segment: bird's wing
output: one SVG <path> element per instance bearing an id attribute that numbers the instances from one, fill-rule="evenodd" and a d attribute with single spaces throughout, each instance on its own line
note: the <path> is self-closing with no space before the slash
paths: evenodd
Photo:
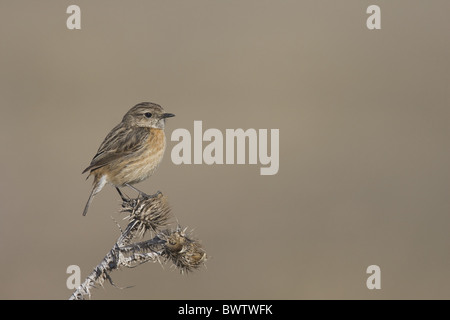
<path id="1" fill-rule="evenodd" d="M 96 154 L 89 165 L 82 173 L 95 170 L 109 164 L 114 161 L 125 156 L 138 152 L 145 147 L 145 142 L 150 134 L 148 128 L 138 127 L 129 128 L 119 124 L 108 134 L 100 146 Z"/>

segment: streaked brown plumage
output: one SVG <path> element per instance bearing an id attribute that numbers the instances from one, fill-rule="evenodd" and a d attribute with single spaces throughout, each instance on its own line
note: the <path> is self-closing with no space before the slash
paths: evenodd
<path id="1" fill-rule="evenodd" d="M 123 118 L 121 123 L 111 130 L 102 143 L 90 164 L 83 172 L 91 171 L 88 176 L 94 175 L 93 188 L 82 215 L 86 215 L 90 204 L 94 196 L 101 191 L 105 184 L 109 183 L 115 186 L 116 188 L 134 184 L 146 179 L 153 174 L 161 161 L 165 150 L 165 136 L 164 131 L 165 123 L 165 119 L 174 115 L 169 113 L 165 113 L 162 107 L 156 104 L 148 102 L 143 102 L 135 106 L 128 111 Z"/>

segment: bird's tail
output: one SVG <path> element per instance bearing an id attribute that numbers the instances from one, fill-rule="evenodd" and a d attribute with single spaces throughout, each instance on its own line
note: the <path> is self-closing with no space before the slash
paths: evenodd
<path id="1" fill-rule="evenodd" d="M 97 178 L 94 182 L 94 185 L 84 209 L 83 214 L 83 216 L 86 216 L 87 213 L 90 205 L 95 195 L 101 191 L 104 186 L 106 182 L 106 180 L 105 176 L 102 176 L 98 181 Z"/>

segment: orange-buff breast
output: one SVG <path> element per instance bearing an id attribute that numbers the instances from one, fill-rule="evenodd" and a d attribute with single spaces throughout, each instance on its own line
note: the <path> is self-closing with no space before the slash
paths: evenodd
<path id="1" fill-rule="evenodd" d="M 165 149 L 165 137 L 164 130 L 152 128 L 150 128 L 150 134 L 147 140 L 142 142 L 146 146 L 138 152 L 123 157 L 106 166 L 95 171 L 95 178 L 100 179 L 105 173 L 107 182 L 119 187 L 123 186 L 126 184 L 134 184 L 144 180 L 151 176 L 160 163 L 163 157 Z"/>

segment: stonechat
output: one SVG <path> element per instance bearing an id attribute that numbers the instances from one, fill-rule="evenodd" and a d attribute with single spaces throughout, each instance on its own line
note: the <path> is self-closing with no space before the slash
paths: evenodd
<path id="1" fill-rule="evenodd" d="M 152 175 L 162 160 L 166 144 L 164 131 L 166 118 L 173 117 L 174 114 L 164 112 L 163 108 L 159 105 L 148 102 L 144 102 L 136 105 L 127 112 L 120 123 L 110 131 L 100 146 L 96 154 L 93 158 L 90 164 L 82 173 L 89 171 L 88 177 L 94 175 L 93 187 L 82 215 L 86 215 L 89 207 L 95 195 L 100 192 L 107 182 L 112 184 L 123 198 L 119 188 L 120 187 L 128 186 L 138 191 L 132 185 L 144 180 Z"/>

